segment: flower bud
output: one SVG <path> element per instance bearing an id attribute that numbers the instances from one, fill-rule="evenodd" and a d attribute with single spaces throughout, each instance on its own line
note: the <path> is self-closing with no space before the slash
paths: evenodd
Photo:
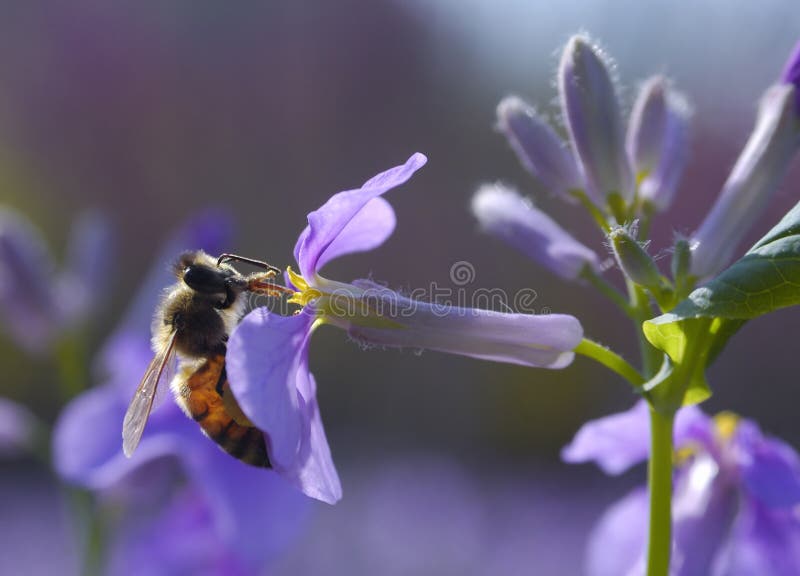
<path id="1" fill-rule="evenodd" d="M 561 100 L 575 153 L 581 162 L 590 194 L 603 205 L 612 194 L 618 194 L 625 203 L 631 203 L 634 194 L 633 177 L 625 149 L 622 126 L 616 93 L 607 68 L 606 58 L 583 37 L 575 36 L 568 43 L 563 53 L 558 73 L 558 82 Z"/>
<path id="2" fill-rule="evenodd" d="M 533 206 L 516 192 L 499 184 L 489 184 L 481 187 L 472 199 L 472 211 L 484 230 L 504 241 L 561 277 L 570 280 L 576 279 L 587 267 L 596 272 L 601 270 L 600 260 L 596 253 L 574 238 L 547 215 Z"/>
<path id="3" fill-rule="evenodd" d="M 657 76 L 646 81 L 642 87 L 633 108 L 626 142 L 628 153 L 634 168 L 641 198 L 651 204 L 659 211 L 665 210 L 670 204 L 685 164 L 686 158 L 690 109 L 684 97 L 672 89 L 665 78 Z"/>
<path id="4" fill-rule="evenodd" d="M 569 150 L 547 122 L 537 114 L 535 110 L 518 97 L 512 96 L 502 99 L 497 108 L 498 128 L 504 133 L 513 149 L 524 166 L 547 188 L 555 194 L 566 195 L 570 190 L 583 188 L 583 183 L 574 158 Z"/>
<path id="5" fill-rule="evenodd" d="M 659 270 L 652 259 L 633 236 L 626 227 L 618 227 L 609 232 L 609 241 L 618 264 L 625 274 L 634 282 L 654 291 L 660 290 L 663 283 Z"/>

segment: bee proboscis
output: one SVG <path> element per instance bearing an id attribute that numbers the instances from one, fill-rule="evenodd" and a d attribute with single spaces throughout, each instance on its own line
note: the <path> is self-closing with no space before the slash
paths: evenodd
<path id="1" fill-rule="evenodd" d="M 197 421 L 205 434 L 232 456 L 254 466 L 270 467 L 264 434 L 247 419 L 230 390 L 225 367 L 225 356 L 229 334 L 240 320 L 245 308 L 243 293 L 247 292 L 275 296 L 291 290 L 272 282 L 279 269 L 263 262 L 225 253 L 216 259 L 201 250 L 183 253 L 173 268 L 178 281 L 167 290 L 155 313 L 152 328 L 152 346 L 155 353 L 131 401 L 124 418 L 122 433 L 124 454 L 130 457 L 139 443 L 151 411 L 160 381 L 166 379 L 176 358 L 179 364 L 170 386 L 176 401 L 187 415 Z M 228 261 L 239 261 L 262 267 L 265 271 L 243 276 L 230 265 Z"/>

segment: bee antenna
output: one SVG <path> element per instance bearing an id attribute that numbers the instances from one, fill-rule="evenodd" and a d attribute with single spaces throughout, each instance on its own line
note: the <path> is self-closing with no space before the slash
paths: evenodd
<path id="1" fill-rule="evenodd" d="M 234 254 L 224 253 L 217 258 L 217 266 L 218 266 L 225 262 L 234 261 L 245 263 L 262 268 L 268 271 L 273 271 L 277 274 L 281 274 L 282 270 L 263 261 L 253 259 Z"/>

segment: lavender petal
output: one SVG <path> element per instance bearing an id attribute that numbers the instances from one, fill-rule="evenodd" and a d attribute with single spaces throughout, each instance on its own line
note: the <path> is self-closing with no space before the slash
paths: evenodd
<path id="1" fill-rule="evenodd" d="M 405 164 L 381 173 L 366 182 L 361 188 L 338 193 L 333 196 L 321 207 L 308 215 L 308 226 L 301 234 L 294 249 L 294 253 L 301 275 L 308 278 L 313 277 L 321 266 L 320 262 L 330 261 L 324 254 L 353 219 L 370 200 L 379 196 L 409 180 L 414 173 L 428 161 L 424 155 L 418 153 L 411 156 Z M 381 230 L 378 234 L 385 234 Z"/>

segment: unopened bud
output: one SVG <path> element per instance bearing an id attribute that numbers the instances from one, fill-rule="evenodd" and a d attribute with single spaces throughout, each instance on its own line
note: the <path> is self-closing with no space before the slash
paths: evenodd
<path id="1" fill-rule="evenodd" d="M 629 204 L 633 199 L 633 177 L 625 149 L 623 132 L 616 92 L 610 76 L 605 56 L 584 37 L 574 36 L 568 43 L 563 53 L 558 73 L 558 81 L 561 100 L 575 153 L 580 159 L 590 194 L 603 205 L 611 194 L 618 195 L 623 203 Z"/>
<path id="2" fill-rule="evenodd" d="M 663 284 L 661 275 L 655 263 L 640 244 L 625 227 L 618 227 L 609 232 L 609 240 L 616 259 L 621 269 L 633 282 L 653 291 L 660 291 Z"/>

